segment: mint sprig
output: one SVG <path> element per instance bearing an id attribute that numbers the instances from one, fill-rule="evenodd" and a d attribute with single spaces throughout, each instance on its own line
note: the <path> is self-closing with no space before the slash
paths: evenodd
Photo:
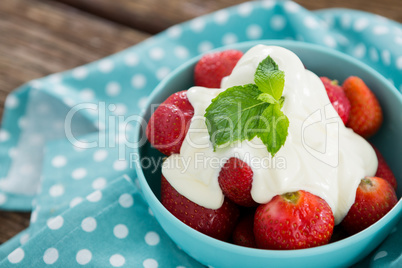
<path id="1" fill-rule="evenodd" d="M 285 77 L 284 72 L 278 69 L 276 62 L 268 55 L 258 66 L 254 75 L 254 80 L 255 84 L 249 84 L 241 86 L 235 86 L 227 89 L 212 100 L 205 113 L 207 127 L 214 150 L 223 145 L 245 140 L 250 140 L 257 136 L 266 146 L 269 153 L 274 156 L 285 143 L 288 132 L 289 121 L 286 115 L 281 111 L 284 101 L 283 92 Z"/>

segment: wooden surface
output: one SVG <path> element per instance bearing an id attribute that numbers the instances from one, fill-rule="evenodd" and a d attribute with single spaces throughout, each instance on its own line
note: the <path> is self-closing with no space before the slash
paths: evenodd
<path id="1" fill-rule="evenodd" d="M 96 60 L 136 44 L 144 39 L 173 25 L 216 10 L 241 3 L 242 0 L 90 0 L 0 0 L 0 119 L 3 110 L 5 97 L 9 91 L 30 80 L 65 70 Z M 358 9 L 375 13 L 402 22 L 402 0 L 323 0 L 319 1 L 303 0 L 295 0 L 308 9 L 316 9 L 338 7 Z M 29 213 L 0 212 L 0 243 L 4 242 L 28 226 L 29 222 Z"/>

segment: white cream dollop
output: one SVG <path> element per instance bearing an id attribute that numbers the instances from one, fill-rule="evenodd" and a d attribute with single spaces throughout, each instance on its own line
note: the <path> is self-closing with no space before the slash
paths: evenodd
<path id="1" fill-rule="evenodd" d="M 219 186 L 218 177 L 221 168 L 229 158 L 236 157 L 246 162 L 253 170 L 252 198 L 259 203 L 267 203 L 276 195 L 299 190 L 304 190 L 323 198 L 330 206 L 334 214 L 336 224 L 342 220 L 354 202 L 357 187 L 364 176 L 374 176 L 378 163 L 374 150 L 368 142 L 345 126 L 330 102 L 319 76 L 305 69 L 299 58 L 292 52 L 282 47 L 257 45 L 244 54 L 230 75 L 222 80 L 221 90 L 199 87 L 191 87 L 186 94 L 194 109 L 195 113 L 179 154 L 169 155 L 162 167 L 162 174 L 176 190 L 190 200 L 206 208 L 217 209 L 222 205 L 224 196 Z M 284 145 L 273 158 L 258 137 L 250 141 L 245 141 L 217 149 L 214 153 L 204 118 L 205 110 L 219 93 L 232 86 L 254 83 L 254 73 L 259 63 L 269 55 L 271 56 L 285 74 L 285 83 L 283 95 L 285 100 L 282 110 L 289 120 L 288 136 Z"/>

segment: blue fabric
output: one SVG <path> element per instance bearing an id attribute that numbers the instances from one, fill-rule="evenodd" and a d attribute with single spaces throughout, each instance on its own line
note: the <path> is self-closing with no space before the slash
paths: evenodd
<path id="1" fill-rule="evenodd" d="M 170 28 L 162 33 L 124 51 L 93 63 L 27 83 L 8 96 L 0 134 L 0 208 L 7 210 L 33 211 L 29 228 L 0 247 L 0 267 L 43 267 L 50 263 L 57 267 L 77 267 L 85 264 L 91 267 L 158 267 L 197 267 L 201 266 L 174 245 L 158 224 L 141 195 L 130 155 L 130 133 L 138 119 L 134 115 L 138 115 L 143 108 L 152 89 L 172 70 L 192 57 L 221 46 L 243 41 L 263 39 L 291 39 L 314 43 L 333 48 L 355 57 L 375 68 L 393 83 L 398 90 L 402 92 L 402 28 L 400 24 L 376 15 L 352 10 L 334 9 L 311 12 L 292 2 L 261 1 L 249 2 L 213 13 Z M 402 227 L 401 222 L 388 239 L 363 262 L 369 266 L 382 267 L 401 263 L 402 249 L 399 245 L 402 238 Z M 71 131 L 66 134 L 65 120 Z"/>

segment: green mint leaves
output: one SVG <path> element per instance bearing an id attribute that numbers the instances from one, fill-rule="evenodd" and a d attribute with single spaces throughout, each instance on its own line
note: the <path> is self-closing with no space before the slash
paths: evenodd
<path id="1" fill-rule="evenodd" d="M 207 128 L 215 151 L 219 146 L 253 139 L 256 135 L 262 141 L 273 157 L 285 143 L 288 132 L 289 121 L 285 114 L 281 111 L 284 101 L 284 97 L 282 97 L 285 79 L 284 72 L 280 70 L 274 60 L 269 55 L 258 66 L 254 76 L 254 80 L 255 84 L 249 84 L 242 86 L 235 86 L 227 89 L 214 98 L 205 113 Z"/>

